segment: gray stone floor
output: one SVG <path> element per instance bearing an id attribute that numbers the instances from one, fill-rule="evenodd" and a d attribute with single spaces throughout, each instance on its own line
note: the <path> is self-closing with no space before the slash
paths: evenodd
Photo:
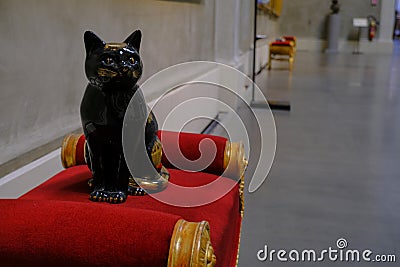
<path id="1" fill-rule="evenodd" d="M 400 54 L 395 52 L 393 56 L 388 55 L 316 54 L 298 51 L 293 72 L 287 71 L 285 62 L 275 63 L 271 71 L 264 70 L 257 78 L 257 83 L 271 100 L 287 100 L 291 102 L 292 111 L 274 111 L 277 133 L 277 149 L 274 163 L 266 181 L 258 191 L 246 194 L 246 206 L 242 232 L 239 266 L 359 266 L 380 265 L 376 263 L 350 263 L 338 260 L 332 263 L 327 254 L 322 262 L 279 262 L 275 253 L 273 261 L 259 261 L 256 253 L 266 245 L 271 249 L 297 250 L 312 249 L 318 253 L 324 249 L 337 249 L 336 242 L 339 238 L 346 238 L 348 245 L 346 249 L 362 251 L 368 249 L 372 251 L 371 259 L 378 254 L 396 254 L 397 263 L 381 263 L 382 266 L 400 266 Z"/>

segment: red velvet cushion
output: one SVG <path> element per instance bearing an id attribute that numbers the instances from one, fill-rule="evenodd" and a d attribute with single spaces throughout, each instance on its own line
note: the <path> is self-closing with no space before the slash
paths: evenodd
<path id="1" fill-rule="evenodd" d="M 217 152 L 213 161 L 206 169 L 202 171 L 219 175 L 223 173 L 224 169 L 224 157 L 225 147 L 227 139 L 223 137 L 203 134 L 197 134 L 181 132 L 162 131 L 158 131 L 158 136 L 163 144 L 165 145 L 173 143 L 178 139 L 181 152 L 187 159 L 192 161 L 197 160 L 200 156 L 199 144 L 203 140 L 207 138 L 212 140 L 216 146 Z M 85 138 L 83 134 L 82 134 L 77 142 L 75 154 L 76 160 L 76 165 L 85 165 L 84 148 Z M 162 164 L 168 168 L 177 168 L 169 162 L 164 153 L 163 152 Z"/>
<path id="2" fill-rule="evenodd" d="M 85 136 L 82 134 L 78 140 L 76 147 L 76 161 L 77 165 L 82 164 L 86 164 L 85 159 L 84 149 L 85 147 Z"/>
<path id="3" fill-rule="evenodd" d="M 135 209 L 134 214 L 139 209 L 156 211 L 183 217 L 185 220 L 197 222 L 204 220 L 209 222 L 211 230 L 211 239 L 217 258 L 217 266 L 235 266 L 236 260 L 238 240 L 240 230 L 241 218 L 239 214 L 239 207 L 238 186 L 235 181 L 215 175 L 204 173 L 199 173 L 185 172 L 178 170 L 170 169 L 171 176 L 170 180 L 172 183 L 184 186 L 200 186 L 215 181 L 212 185 L 212 189 L 199 190 L 196 194 L 183 196 L 176 193 L 176 197 L 192 198 L 201 197 L 201 194 L 218 194 L 222 192 L 228 192 L 224 196 L 217 201 L 211 203 L 203 206 L 190 208 L 185 208 L 168 205 L 160 202 L 149 196 L 129 196 L 126 203 L 118 205 L 113 205 L 105 203 L 93 203 L 88 200 L 88 196 L 89 190 L 87 185 L 87 181 L 91 176 L 89 169 L 85 166 L 77 166 L 68 169 L 60 173 L 30 192 L 20 198 L 28 200 L 55 200 L 70 201 L 70 206 L 86 204 L 90 206 L 99 208 L 99 212 L 109 209 L 116 209 L 122 213 L 127 212 L 131 209 Z M 164 229 L 164 225 L 155 217 L 147 222 L 151 227 L 151 229 L 158 227 Z M 136 257 L 142 253 L 145 248 L 135 247 L 135 252 L 126 251 L 126 253 L 134 253 L 132 257 Z M 172 187 L 168 187 L 162 194 L 174 193 Z M 76 236 L 76 232 L 65 233 L 66 236 Z M 166 255 L 158 255 L 154 252 L 153 257 L 163 258 Z M 147 237 L 144 232 L 142 237 L 135 240 L 141 240 Z M 157 243 L 158 242 L 153 236 L 151 242 Z M 90 218 L 95 225 L 97 223 L 96 219 Z M 90 245 L 85 249 L 91 249 Z M 160 251 L 157 253 L 163 253 L 166 251 Z M 81 217 L 85 217 L 83 213 Z M 118 222 L 118 215 L 116 219 Z"/>
<path id="4" fill-rule="evenodd" d="M 219 175 L 223 173 L 224 157 L 225 148 L 227 139 L 223 137 L 203 134 L 197 134 L 181 132 L 159 131 L 158 135 L 164 147 L 165 146 L 175 142 L 178 138 L 180 151 L 186 158 L 192 161 L 196 160 L 200 157 L 200 153 L 199 146 L 201 141 L 207 138 L 212 140 L 216 146 L 217 152 L 213 161 L 204 171 L 205 172 L 211 173 Z M 165 153 L 163 153 L 162 164 L 168 168 L 176 168 L 168 160 L 165 156 Z"/>
<path id="5" fill-rule="evenodd" d="M 2 212 L 2 218 L 0 226 L 0 258 L 1 266 L 166 266 L 170 241 L 175 224 L 180 216 L 153 211 L 133 208 L 128 209 L 121 205 L 100 205 L 93 203 L 41 200 L 1 200 L 0 205 Z"/>
<path id="6" fill-rule="evenodd" d="M 289 41 L 274 41 L 276 42 L 272 42 L 271 45 L 276 46 L 291 46 L 291 42 Z"/>
<path id="7" fill-rule="evenodd" d="M 284 39 L 288 41 L 294 41 L 297 39 L 293 36 L 283 36 Z"/>

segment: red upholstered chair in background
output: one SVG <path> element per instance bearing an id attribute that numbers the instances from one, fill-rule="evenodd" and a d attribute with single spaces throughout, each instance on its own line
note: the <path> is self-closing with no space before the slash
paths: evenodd
<path id="1" fill-rule="evenodd" d="M 292 46 L 296 49 L 297 41 L 296 37 L 294 36 L 282 36 L 282 38 L 286 41 L 292 42 Z"/>
<path id="2" fill-rule="evenodd" d="M 0 261 L 3 266 L 190 266 L 228 266 L 235 266 L 237 262 L 241 224 L 243 212 L 243 179 L 246 163 L 242 145 L 238 143 L 230 143 L 227 139 L 215 136 L 184 133 L 179 133 L 179 142 L 181 151 L 186 158 L 193 160 L 199 157 L 199 143 L 205 138 L 211 138 L 217 146 L 217 153 L 213 162 L 203 172 L 188 172 L 177 169 L 163 157 L 163 165 L 170 169 L 170 183 L 188 187 L 199 187 L 200 191 L 192 195 L 186 195 L 187 199 L 213 194 L 219 195 L 223 192 L 222 197 L 206 205 L 194 207 L 178 207 L 163 203 L 150 196 L 129 196 L 127 202 L 122 204 L 94 203 L 88 200 L 89 189 L 87 183 L 92 175 L 85 163 L 84 156 L 85 139 L 83 135 L 69 135 L 64 139 L 62 151 L 62 162 L 66 169 L 17 200 L 1 200 L 2 220 L 0 227 Z M 162 143 L 176 140 L 177 132 L 162 132 L 161 139 Z M 173 188 L 167 187 L 164 193 L 172 193 Z M 213 185 L 201 191 L 202 185 L 211 184 Z"/>
<path id="3" fill-rule="evenodd" d="M 270 70 L 272 67 L 272 60 L 281 60 L 288 61 L 289 63 L 289 69 L 292 70 L 296 51 L 296 38 L 293 36 L 283 36 L 283 37 L 269 44 L 269 50 L 268 69 Z"/>

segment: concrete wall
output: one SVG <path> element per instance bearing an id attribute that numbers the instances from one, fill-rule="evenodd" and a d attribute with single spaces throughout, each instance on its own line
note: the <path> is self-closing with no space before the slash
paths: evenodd
<path id="1" fill-rule="evenodd" d="M 5 162 L 23 153 L 63 135 L 80 126 L 79 111 L 79 104 L 86 85 L 86 78 L 84 74 L 84 56 L 83 34 L 85 30 L 90 29 L 94 31 L 106 41 L 122 41 L 134 30 L 138 28 L 143 31 L 142 56 L 144 63 L 144 75 L 142 81 L 159 70 L 177 63 L 192 60 L 214 60 L 215 4 L 213 0 L 160 1 L 150 0 L 71 0 L 65 1 L 27 0 L 2 0 L 0 4 L 0 35 L 3 39 L 0 43 L 0 82 L 1 86 L 0 105 L 0 164 Z"/>
<path id="2" fill-rule="evenodd" d="M 286 34 L 295 35 L 301 38 L 310 38 L 327 39 L 327 17 L 330 12 L 330 0 L 310 0 L 294 1 L 286 0 L 283 5 L 282 14 L 280 18 L 279 31 Z M 342 39 L 354 38 L 354 29 L 352 25 L 352 19 L 355 17 L 365 17 L 368 15 L 372 15 L 380 19 L 381 0 L 379 1 L 377 6 L 373 7 L 368 0 L 350 0 L 352 1 L 340 0 L 341 30 L 340 35 Z"/>
<path id="3" fill-rule="evenodd" d="M 298 46 L 298 50 L 313 50 L 324 51 L 327 37 L 327 30 L 328 26 L 327 19 L 330 12 L 331 0 L 304 0 L 300 1 L 286 0 L 284 2 L 279 24 L 279 34 L 295 35 L 299 39 Z M 394 8 L 394 0 L 386 0 L 378 1 L 378 6 L 372 6 L 371 1 L 363 0 L 353 0 L 349 1 L 341 0 L 340 3 L 341 7 L 340 11 L 341 21 L 339 48 L 340 51 L 352 51 L 357 35 L 357 31 L 352 24 L 352 19 L 356 17 L 367 17 L 369 14 L 375 16 L 381 23 L 378 29 L 374 42 L 370 43 L 366 41 L 367 35 L 367 28 L 362 29 L 361 37 L 362 41 L 361 47 L 363 52 L 392 53 L 392 44 L 387 42 L 387 38 L 380 38 L 382 34 L 386 35 L 393 30 Z"/>

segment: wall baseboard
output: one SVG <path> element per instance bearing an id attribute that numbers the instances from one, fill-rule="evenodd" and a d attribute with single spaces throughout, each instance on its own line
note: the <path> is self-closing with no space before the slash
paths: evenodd
<path id="1" fill-rule="evenodd" d="M 50 178 L 54 175 L 63 170 L 60 156 L 61 152 L 61 148 L 56 150 L 16 170 L 12 172 L 0 179 L 0 199 L 13 199 L 18 198 L 29 191 L 42 183 Z"/>

